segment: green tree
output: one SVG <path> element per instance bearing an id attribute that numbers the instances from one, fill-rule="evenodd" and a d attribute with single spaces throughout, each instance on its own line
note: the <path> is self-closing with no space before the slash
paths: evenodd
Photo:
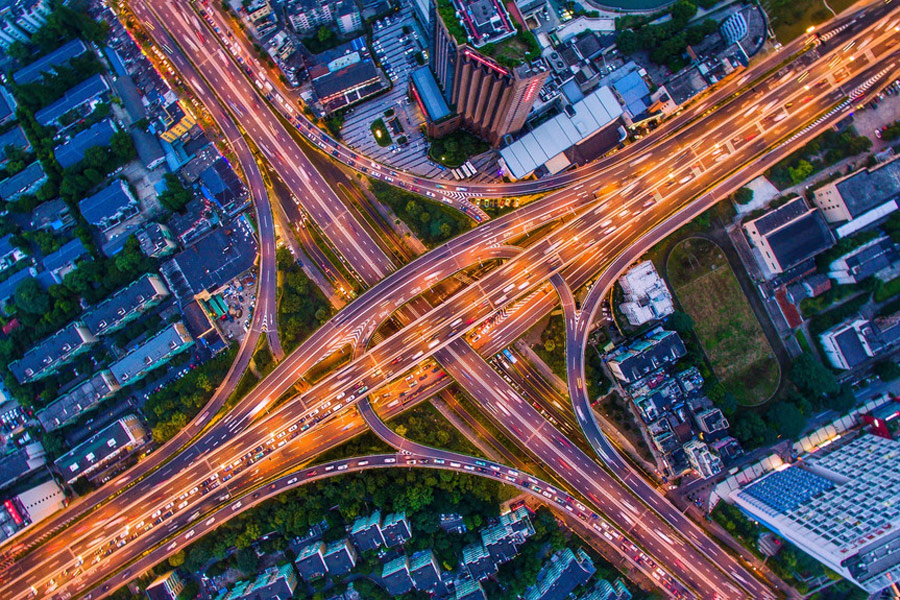
<path id="1" fill-rule="evenodd" d="M 832 372 L 826 368 L 809 352 L 804 352 L 798 358 L 794 360 L 790 368 L 789 375 L 790 380 L 804 393 L 816 400 L 820 401 L 827 395 L 837 394 L 840 390 L 837 381 Z"/>
<path id="2" fill-rule="evenodd" d="M 814 169 L 813 165 L 806 160 L 800 160 L 796 167 L 789 167 L 788 169 L 791 180 L 793 184 L 798 184 L 804 181 L 813 173 Z"/>
<path id="3" fill-rule="evenodd" d="M 806 418 L 795 403 L 787 401 L 782 401 L 771 408 L 768 414 L 768 420 L 771 428 L 778 432 L 781 435 L 789 439 L 796 439 L 806 426 Z"/>
<path id="4" fill-rule="evenodd" d="M 20 282 L 15 291 L 14 296 L 14 303 L 17 309 L 23 312 L 38 315 L 42 315 L 48 312 L 50 308 L 50 297 L 37 280 L 33 277 L 29 277 Z"/>
<path id="5" fill-rule="evenodd" d="M 159 202 L 167 209 L 173 212 L 180 212 L 193 197 L 191 190 L 185 187 L 177 176 L 172 173 L 167 173 L 165 176 L 166 189 L 158 197 Z"/>
<path id="6" fill-rule="evenodd" d="M 738 204 L 744 205 L 750 203 L 754 197 L 753 190 L 746 186 L 742 187 L 733 194 L 733 200 Z"/>

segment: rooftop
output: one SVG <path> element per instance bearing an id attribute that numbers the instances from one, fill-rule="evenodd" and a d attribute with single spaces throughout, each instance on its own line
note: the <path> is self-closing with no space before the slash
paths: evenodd
<path id="1" fill-rule="evenodd" d="M 168 294 L 166 287 L 159 276 L 155 274 L 146 274 L 118 291 L 96 306 L 88 309 L 82 315 L 82 320 L 90 331 L 95 335 L 102 335 L 112 330 L 117 323 L 147 305 Z"/>
<path id="2" fill-rule="evenodd" d="M 179 321 L 168 326 L 164 330 L 145 342 L 109 367 L 111 372 L 120 385 L 126 385 L 136 380 L 144 373 L 156 367 L 163 361 L 193 342 L 193 340 L 182 322 Z"/>
<path id="3" fill-rule="evenodd" d="M 66 113 L 99 96 L 109 91 L 109 86 L 101 75 L 97 74 L 76 85 L 68 90 L 62 98 L 35 113 L 35 120 L 40 124 L 46 126 L 55 122 Z"/>
<path id="4" fill-rule="evenodd" d="M 771 249 L 782 269 L 786 270 L 816 255 L 830 247 L 834 244 L 834 238 L 819 210 L 811 209 L 804 215 L 796 218 L 790 222 L 772 231 L 765 236 Z"/>
<path id="5" fill-rule="evenodd" d="M 80 416 L 84 411 L 89 410 L 101 400 L 114 392 L 118 387 L 106 373 L 102 372 L 81 383 L 37 413 L 37 418 L 46 431 L 51 431 Z"/>
<path id="6" fill-rule="evenodd" d="M 379 77 L 379 73 L 372 60 L 366 59 L 347 66 L 334 72 L 330 72 L 313 80 L 313 88 L 320 101 Z"/>
<path id="7" fill-rule="evenodd" d="M 42 264 L 47 271 L 54 272 L 73 263 L 80 258 L 88 254 L 87 250 L 80 238 L 76 237 L 65 244 L 53 253 L 44 257 Z"/>
<path id="8" fill-rule="evenodd" d="M 21 85 L 36 82 L 42 79 L 44 73 L 55 73 L 54 67 L 62 65 L 67 65 L 71 60 L 87 51 L 87 48 L 82 40 L 78 39 L 74 39 L 19 70 L 13 73 L 12 77 L 16 84 Z"/>
<path id="9" fill-rule="evenodd" d="M 116 421 L 56 460 L 54 464 L 67 480 L 71 481 L 87 471 L 123 449 L 133 443 L 143 441 L 145 434 L 135 416 L 130 415 Z"/>
<path id="10" fill-rule="evenodd" d="M 853 174 L 836 184 L 837 189 L 853 218 L 885 202 L 900 193 L 900 161 L 896 158 L 872 169 L 863 169 Z"/>
<path id="11" fill-rule="evenodd" d="M 116 131 L 110 119 L 104 119 L 99 122 L 75 135 L 65 143 L 54 148 L 54 154 L 57 160 L 64 169 L 77 164 L 83 160 L 87 149 L 97 146 L 108 146 Z"/>
<path id="12" fill-rule="evenodd" d="M 51 368 L 70 355 L 84 344 L 94 342 L 89 336 L 85 339 L 86 332 L 82 326 L 77 323 L 71 323 L 51 336 L 40 342 L 25 353 L 21 359 L 9 364 L 9 369 L 21 383 L 36 377 L 46 369 Z"/>
<path id="13" fill-rule="evenodd" d="M 428 118 L 432 122 L 436 122 L 449 116 L 451 112 L 433 76 L 429 67 L 424 66 L 412 71 L 410 79 L 414 86 L 415 95 L 422 107 Z"/>
<path id="14" fill-rule="evenodd" d="M 35 161 L 17 174 L 0 181 L 0 199 L 7 201 L 14 200 L 25 190 L 27 190 L 46 177 L 39 161 Z"/>
<path id="15" fill-rule="evenodd" d="M 558 155 L 587 139 L 614 121 L 623 114 L 622 108 L 609 87 L 601 87 L 580 101 L 571 105 L 564 111 L 499 151 L 513 177 L 519 179 L 526 176 Z"/>
<path id="16" fill-rule="evenodd" d="M 487 44 L 495 43 L 512 36 L 516 34 L 516 29 L 503 3 L 498 0 L 438 0 L 438 12 L 450 32 L 456 39 L 458 43 L 468 43 L 475 47 L 481 47 Z"/>
<path id="17" fill-rule="evenodd" d="M 107 187 L 92 195 L 79 201 L 79 208 L 82 215 L 87 222 L 96 226 L 121 214 L 134 200 L 125 182 L 118 179 L 110 183 Z"/>
<path id="18" fill-rule="evenodd" d="M 7 159 L 5 150 L 7 146 L 12 146 L 26 151 L 32 147 L 21 126 L 17 125 L 0 136 L 0 162 Z"/>

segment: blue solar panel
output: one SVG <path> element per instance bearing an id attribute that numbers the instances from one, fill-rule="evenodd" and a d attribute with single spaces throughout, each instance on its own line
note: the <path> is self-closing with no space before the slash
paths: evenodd
<path id="1" fill-rule="evenodd" d="M 796 467 L 792 467 L 779 472 L 776 472 L 749 486 L 742 493 L 762 502 L 778 513 L 786 513 L 807 502 L 811 499 L 833 488 L 834 483 L 809 471 Z"/>

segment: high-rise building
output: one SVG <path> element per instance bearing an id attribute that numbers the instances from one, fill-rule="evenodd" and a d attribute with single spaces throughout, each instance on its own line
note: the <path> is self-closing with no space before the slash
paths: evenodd
<path id="1" fill-rule="evenodd" d="M 430 60 L 436 80 L 452 110 L 459 116 L 459 124 L 494 145 L 500 144 L 504 136 L 518 132 L 522 127 L 549 73 L 541 59 L 531 62 L 504 61 L 510 66 L 505 66 L 476 49 L 481 46 L 500 43 L 517 32 L 501 3 L 477 3 L 466 0 L 436 0 L 432 5 L 431 21 L 434 29 Z M 491 14 L 483 13 L 487 6 L 493 7 Z"/>
<path id="2" fill-rule="evenodd" d="M 900 576 L 900 469 L 898 465 L 900 442 L 865 434 L 850 441 L 834 443 L 783 469 L 772 473 L 731 494 L 731 499 L 751 517 L 790 541 L 825 565 L 870 593 L 876 593 L 897 581 Z"/>

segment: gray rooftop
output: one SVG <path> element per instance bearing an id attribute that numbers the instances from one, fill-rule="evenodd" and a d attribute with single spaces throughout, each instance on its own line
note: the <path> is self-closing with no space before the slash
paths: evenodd
<path id="1" fill-rule="evenodd" d="M 40 342 L 25 353 L 21 359 L 12 363 L 8 367 L 20 382 L 25 382 L 48 366 L 56 363 L 84 344 L 85 342 L 81 334 L 77 323 L 71 323 L 65 327 L 49 337 Z"/>
<path id="2" fill-rule="evenodd" d="M 72 263 L 88 254 L 87 250 L 80 238 L 76 237 L 51 254 L 44 257 L 42 264 L 47 271 L 55 271 Z"/>
<path id="3" fill-rule="evenodd" d="M 863 169 L 836 184 L 839 193 L 852 217 L 856 217 L 882 204 L 900 193 L 900 160 L 894 160 L 871 170 Z"/>
<path id="4" fill-rule="evenodd" d="M 779 228 L 766 234 L 766 238 L 782 269 L 786 270 L 810 258 L 831 247 L 834 243 L 834 238 L 819 210 L 814 210 L 783 225 Z"/>
<path id="5" fill-rule="evenodd" d="M 116 179 L 106 187 L 93 195 L 79 201 L 79 210 L 86 221 L 93 225 L 99 225 L 105 220 L 113 218 L 125 210 L 132 201 L 132 197 L 128 194 L 126 184 L 121 180 Z"/>
<path id="6" fill-rule="evenodd" d="M 178 351 L 185 345 L 193 342 L 182 322 L 179 321 L 168 326 L 161 332 L 134 349 L 121 359 L 110 365 L 110 371 L 120 385 L 126 385 L 137 379 L 146 371 L 153 368 Z"/>
<path id="7" fill-rule="evenodd" d="M 15 200 L 19 194 L 31 187 L 46 176 L 39 161 L 35 161 L 17 174 L 0 181 L 0 198 L 6 201 Z"/>
<path id="8" fill-rule="evenodd" d="M 167 291 L 164 284 L 159 276 L 154 274 L 147 274 L 118 291 L 96 306 L 88 309 L 82 314 L 82 319 L 88 329 L 95 335 L 102 335 L 113 329 L 119 321 L 157 299 L 158 286 Z"/>
<path id="9" fill-rule="evenodd" d="M 760 235 L 764 236 L 771 231 L 780 227 L 807 212 L 809 208 L 804 199 L 798 196 L 781 206 L 764 214 L 753 222 Z"/>
<path id="10" fill-rule="evenodd" d="M 92 100 L 109 91 L 109 86 L 101 75 L 97 74 L 69 89 L 62 98 L 35 113 L 35 120 L 40 124 L 46 126 L 54 123 L 66 113 Z"/>
<path id="11" fill-rule="evenodd" d="M 92 126 L 76 134 L 65 143 L 54 148 L 54 154 L 57 160 L 63 168 L 68 168 L 82 161 L 88 149 L 97 146 L 108 146 L 116 131 L 110 119 L 103 119 Z"/>
<path id="12" fill-rule="evenodd" d="M 105 460 L 132 442 L 132 437 L 137 438 L 139 434 L 144 434 L 139 428 L 136 417 L 130 415 L 113 423 L 56 460 L 54 464 L 68 481 L 72 481 L 82 473 Z"/>
<path id="13" fill-rule="evenodd" d="M 19 85 L 36 82 L 42 79 L 44 73 L 56 74 L 54 67 L 68 64 L 71 60 L 87 51 L 85 44 L 79 39 L 75 39 L 42 57 L 12 74 L 13 80 Z"/>

